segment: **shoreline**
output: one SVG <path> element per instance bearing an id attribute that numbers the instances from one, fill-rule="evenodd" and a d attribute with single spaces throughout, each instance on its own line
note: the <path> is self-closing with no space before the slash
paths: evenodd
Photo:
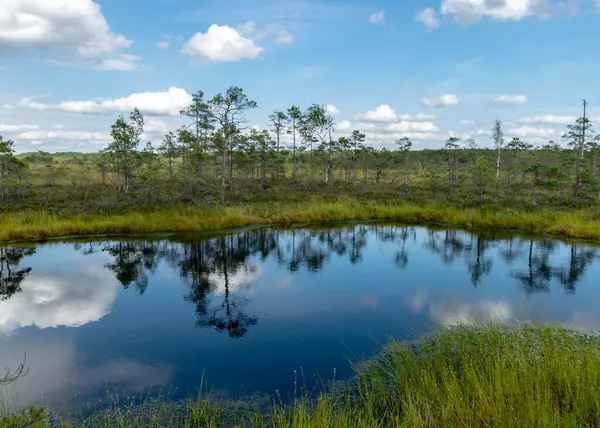
<path id="1" fill-rule="evenodd" d="M 481 229 L 532 233 L 566 239 L 591 240 L 600 240 L 600 219 L 596 219 L 594 209 L 581 209 L 570 211 L 554 209 L 540 209 L 536 210 L 520 209 L 467 208 L 449 205 L 386 204 L 378 203 L 368 204 L 351 201 L 338 202 L 282 203 L 265 204 L 261 203 L 213 208 L 172 207 L 151 212 L 144 211 L 113 214 L 94 213 L 62 216 L 39 210 L 4 214 L 0 219 L 0 242 L 28 242 L 58 239 L 88 238 L 112 236 L 131 236 L 145 234 L 165 234 L 187 232 L 231 232 L 238 228 L 273 226 L 291 226 L 332 223 L 382 221 L 429 224 L 474 230 Z"/>

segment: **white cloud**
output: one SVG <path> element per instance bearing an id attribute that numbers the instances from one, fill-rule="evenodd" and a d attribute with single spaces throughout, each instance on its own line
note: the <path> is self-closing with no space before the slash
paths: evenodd
<path id="1" fill-rule="evenodd" d="M 169 128 L 167 124 L 163 121 L 155 119 L 149 119 L 151 120 L 146 120 L 144 126 L 144 131 L 147 133 L 159 133 L 163 134 L 168 132 Z"/>
<path id="2" fill-rule="evenodd" d="M 34 130 L 33 131 L 23 132 L 15 136 L 15 139 L 36 141 L 59 140 L 73 140 L 96 141 L 109 141 L 111 138 L 108 133 L 83 131 L 67 130 L 50 131 Z"/>
<path id="3" fill-rule="evenodd" d="M 27 108 L 38 111 L 45 111 L 50 110 L 50 106 L 48 104 L 40 103 L 35 101 L 30 97 L 25 97 L 27 98 L 23 98 L 18 102 L 18 106 Z"/>
<path id="4" fill-rule="evenodd" d="M 350 129 L 352 125 L 350 121 L 346 120 L 343 121 L 336 125 L 336 130 L 339 131 L 346 131 Z"/>
<path id="5" fill-rule="evenodd" d="M 416 15 L 415 20 L 416 22 L 420 22 L 424 24 L 427 29 L 436 29 L 440 27 L 440 22 L 436 15 L 435 10 L 429 7 L 423 10 Z"/>
<path id="6" fill-rule="evenodd" d="M 523 105 L 527 103 L 527 97 L 524 95 L 498 95 L 490 100 L 489 103 L 492 105 L 502 106 L 506 106 Z"/>
<path id="7" fill-rule="evenodd" d="M 130 47 L 131 41 L 124 36 L 111 31 L 98 3 L 91 0 L 3 0 L 0 9 L 0 54 L 55 50 L 59 51 L 61 60 L 68 64 L 86 64 L 96 68 L 106 68 L 106 62 L 111 60 L 110 56 L 122 49 Z"/>
<path id="8" fill-rule="evenodd" d="M 169 47 L 170 46 L 170 42 L 168 41 L 161 41 L 156 44 L 157 49 L 158 48 L 161 49 L 165 49 Z"/>
<path id="9" fill-rule="evenodd" d="M 416 122 L 402 121 L 400 122 L 391 124 L 386 127 L 387 131 L 407 133 L 405 132 L 435 132 L 440 130 L 434 123 L 430 122 Z"/>
<path id="10" fill-rule="evenodd" d="M 171 87 L 165 92 L 151 92 L 135 93 L 125 97 L 111 100 L 89 101 L 67 101 L 56 104 L 46 104 L 35 102 L 30 98 L 25 98 L 20 101 L 18 105 L 39 111 L 57 110 L 71 113 L 84 114 L 101 114 L 109 112 L 128 112 L 137 107 L 143 114 L 158 116 L 178 116 L 181 109 L 189 105 L 193 98 L 183 89 L 175 87 Z"/>
<path id="11" fill-rule="evenodd" d="M 335 106 L 331 104 L 327 104 L 325 108 L 327 114 L 329 114 L 333 116 L 339 115 L 340 114 L 340 110 Z"/>
<path id="12" fill-rule="evenodd" d="M 407 121 L 422 122 L 420 121 L 425 122 L 434 120 L 437 116 L 426 114 L 419 114 L 413 115 L 407 114 L 403 114 L 398 116 L 398 119 Z"/>
<path id="13" fill-rule="evenodd" d="M 369 19 L 369 22 L 373 24 L 383 24 L 386 22 L 385 11 L 380 11 L 371 15 Z"/>
<path id="14" fill-rule="evenodd" d="M 519 118 L 517 121 L 518 123 L 537 124 L 565 125 L 574 123 L 577 117 L 571 116 L 566 116 L 544 115 L 539 116 L 535 116 Z"/>
<path id="15" fill-rule="evenodd" d="M 256 45 L 253 41 L 248 38 L 243 37 L 236 29 L 228 26 L 220 26 L 213 23 L 205 34 L 198 32 L 189 41 L 185 43 L 181 50 L 182 53 L 194 56 L 201 56 L 215 62 L 227 62 L 258 58 L 265 49 Z"/>
<path id="16" fill-rule="evenodd" d="M 357 120 L 361 120 L 373 122 L 394 122 L 397 120 L 397 116 L 394 110 L 388 105 L 383 104 L 383 105 L 378 106 L 375 110 L 371 110 L 364 113 L 357 114 L 354 118 Z"/>
<path id="17" fill-rule="evenodd" d="M 512 128 L 508 130 L 508 134 L 512 136 L 523 138 L 553 138 L 560 137 L 563 133 L 554 129 L 544 128 L 538 128 L 527 126 L 520 126 L 522 127 Z"/>
<path id="18" fill-rule="evenodd" d="M 384 145 L 390 146 L 394 144 L 396 140 L 403 137 L 407 137 L 412 140 L 420 142 L 427 141 L 434 141 L 439 142 L 444 141 L 448 138 L 448 134 L 427 132 L 384 132 L 380 131 L 370 132 L 364 132 L 366 136 L 366 143 L 373 146 Z"/>
<path id="19" fill-rule="evenodd" d="M 457 95 L 451 94 L 445 94 L 437 98 L 422 98 L 422 104 L 424 107 L 433 108 L 442 107 L 455 106 L 459 105 L 459 99 Z"/>
<path id="20" fill-rule="evenodd" d="M 461 119 L 460 124 L 465 125 L 475 125 L 475 121 L 471 120 L 462 120 Z"/>
<path id="21" fill-rule="evenodd" d="M 553 3 L 547 0 L 442 0 L 441 8 L 442 14 L 452 17 L 459 25 L 467 25 L 479 21 L 484 17 L 488 17 L 495 20 L 513 20 L 517 21 L 530 16 L 534 16 L 540 18 L 549 18 L 562 11 L 571 12 L 574 5 L 573 2 Z"/>
<path id="22" fill-rule="evenodd" d="M 38 129 L 38 125 L 14 125 L 0 124 L 0 133 L 14 133 L 34 130 Z"/>

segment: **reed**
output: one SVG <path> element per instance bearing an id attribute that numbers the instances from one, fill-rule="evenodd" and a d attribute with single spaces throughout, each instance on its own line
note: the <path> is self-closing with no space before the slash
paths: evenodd
<path id="1" fill-rule="evenodd" d="M 0 219 L 0 241 L 42 239 L 64 236 L 141 233 L 148 232 L 200 231 L 224 229 L 243 226 L 298 223 L 333 222 L 360 220 L 386 220 L 404 222 L 432 222 L 449 224 L 470 228 L 512 229 L 538 233 L 544 233 L 560 237 L 583 239 L 600 239 L 600 216 L 592 209 L 582 209 L 570 211 L 555 209 L 477 208 L 435 204 L 428 205 L 383 203 L 360 203 L 350 198 L 329 202 L 316 200 L 303 203 L 294 202 L 282 203 L 255 203 L 235 206 L 207 208 L 175 207 L 150 211 L 132 211 L 116 214 L 59 214 L 42 210 L 5 213 Z"/>

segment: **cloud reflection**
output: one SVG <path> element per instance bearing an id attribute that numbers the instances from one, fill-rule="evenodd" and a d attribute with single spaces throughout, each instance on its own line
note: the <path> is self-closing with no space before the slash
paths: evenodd
<path id="1" fill-rule="evenodd" d="M 482 300 L 473 302 L 447 301 L 433 302 L 429 304 L 429 313 L 432 319 L 441 324 L 447 327 L 452 327 L 462 325 L 470 325 L 485 322 L 507 323 L 513 318 L 513 313 L 509 304 L 503 301 L 489 300 Z"/>
<path id="2" fill-rule="evenodd" d="M 119 394 L 131 395 L 151 385 L 160 386 L 168 385 L 173 373 L 173 368 L 165 365 L 151 365 L 132 359 L 114 359 L 95 364 L 88 361 L 76 348 L 70 337 L 46 340 L 23 338 L 17 336 L 2 344 L 2 352 L 0 356 L 0 365 L 13 367 L 22 360 L 24 350 L 27 350 L 27 360 L 28 374 L 10 386 L 8 396 L 17 397 L 19 403 L 44 403 L 52 407 L 55 411 L 70 407 L 77 399 L 77 403 L 88 402 L 93 405 L 107 399 L 107 388 L 116 388 Z"/>
<path id="3" fill-rule="evenodd" d="M 84 268 L 76 271 L 70 276 L 59 276 L 43 275 L 41 270 L 34 270 L 22 283 L 22 291 L 16 294 L 11 298 L 0 302 L 0 335 L 10 335 L 17 329 L 29 326 L 35 326 L 41 329 L 63 326 L 76 327 L 92 322 L 97 321 L 110 312 L 111 307 L 119 291 L 119 285 L 105 269 L 84 264 Z"/>

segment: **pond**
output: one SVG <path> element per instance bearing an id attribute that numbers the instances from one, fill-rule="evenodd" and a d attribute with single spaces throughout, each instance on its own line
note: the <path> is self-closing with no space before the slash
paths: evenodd
<path id="1" fill-rule="evenodd" d="M 125 398 L 143 391 L 161 391 L 176 399 L 197 395 L 201 378 L 215 396 L 236 398 L 277 392 L 286 398 L 318 383 L 352 376 L 350 360 L 374 354 L 389 337 L 405 339 L 439 326 L 489 319 L 505 322 L 520 319 L 557 322 L 586 327 L 600 327 L 599 247 L 582 243 L 567 243 L 541 237 L 390 224 L 370 223 L 303 228 L 254 228 L 221 235 L 185 234 L 39 244 L 0 244 L 0 366 L 16 367 L 26 352 L 29 373 L 12 387 L 10 393 L 21 404 L 43 402 L 55 408 L 96 407 L 107 400 L 107 391 Z"/>

